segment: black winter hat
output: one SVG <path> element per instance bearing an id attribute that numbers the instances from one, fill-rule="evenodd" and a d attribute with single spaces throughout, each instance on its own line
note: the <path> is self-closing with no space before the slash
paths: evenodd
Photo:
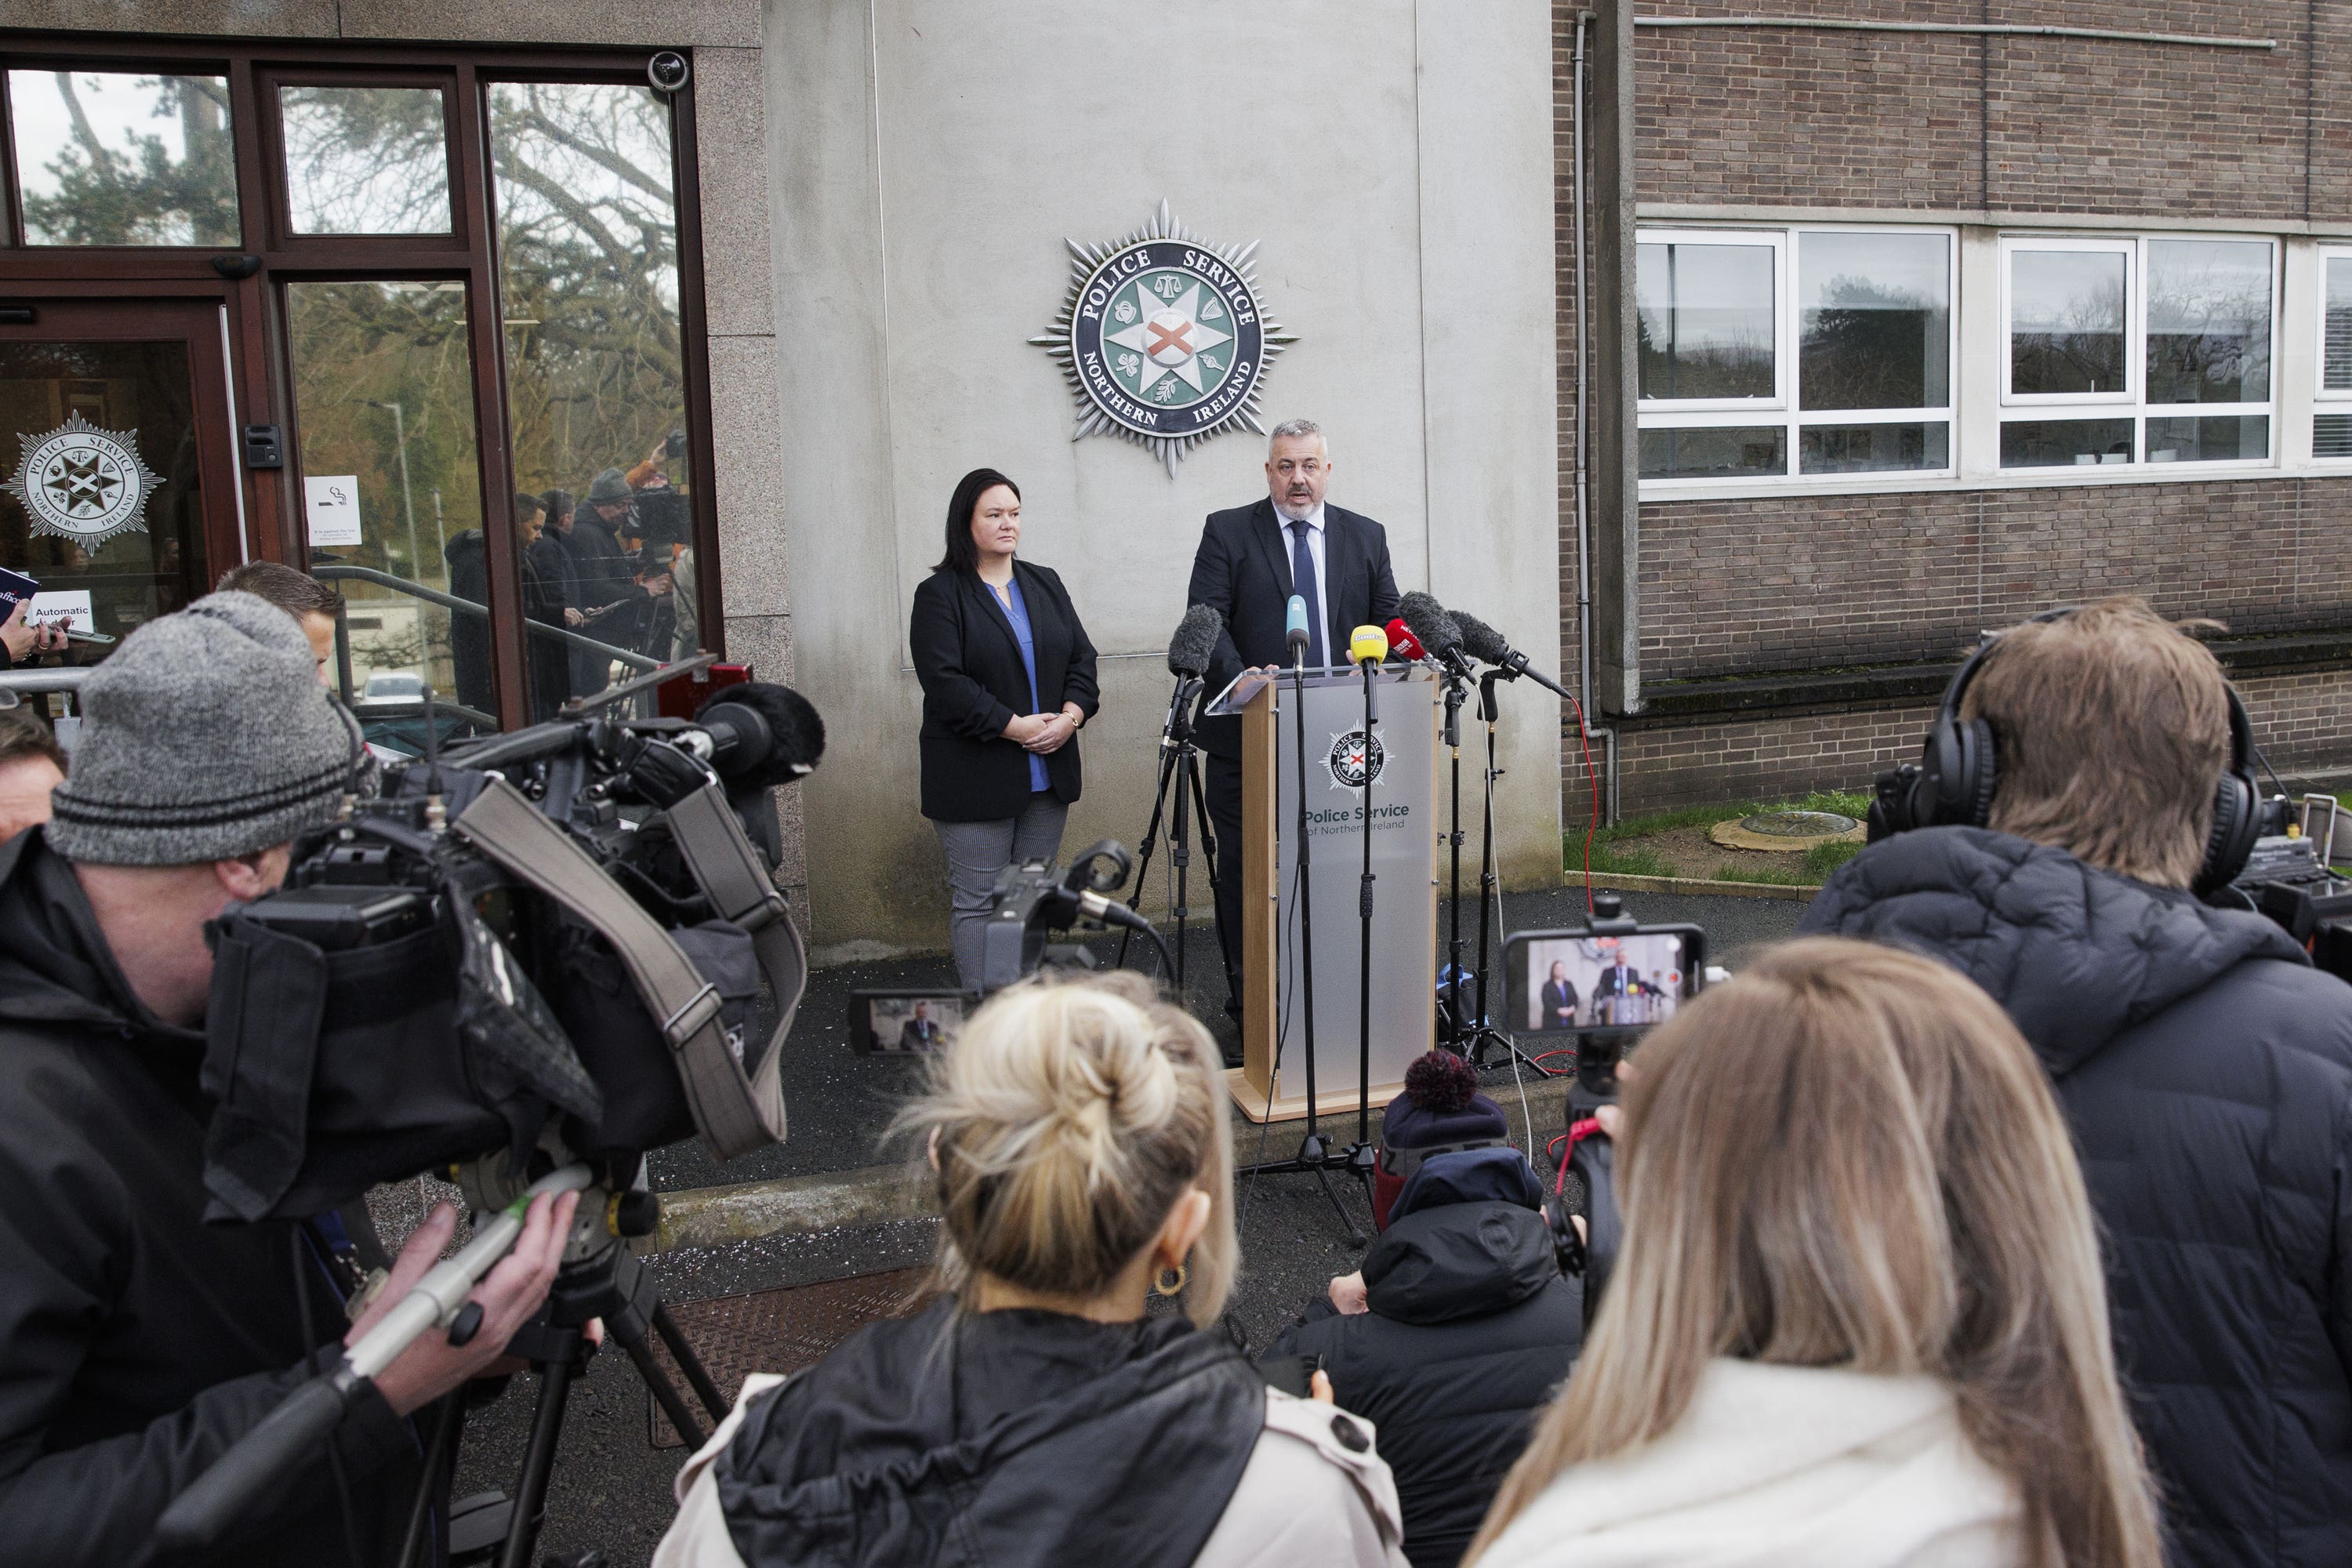
<path id="1" fill-rule="evenodd" d="M 1508 1140 L 1508 1122 L 1500 1106 L 1478 1092 L 1476 1072 L 1468 1061 L 1452 1052 L 1435 1049 L 1415 1059 L 1407 1068 L 1404 1091 L 1389 1103 L 1383 1117 L 1381 1142 L 1385 1149 L 1404 1151 Z"/>

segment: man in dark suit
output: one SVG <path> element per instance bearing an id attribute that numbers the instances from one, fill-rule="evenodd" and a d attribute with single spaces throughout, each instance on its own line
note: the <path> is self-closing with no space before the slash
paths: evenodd
<path id="1" fill-rule="evenodd" d="M 1296 593 L 1307 601 L 1309 627 L 1307 665 L 1345 664 L 1349 634 L 1358 625 L 1386 624 L 1399 606 L 1384 529 L 1370 519 L 1324 503 L 1332 467 L 1320 426 L 1302 419 L 1284 422 L 1273 431 L 1265 469 L 1269 495 L 1251 505 L 1210 514 L 1196 556 L 1186 601 L 1217 610 L 1225 623 L 1209 669 L 1203 700 L 1219 692 L 1247 667 L 1290 667 L 1285 630 L 1288 600 Z M 1238 1016 L 1243 985 L 1238 963 L 1242 928 L 1241 730 L 1238 717 L 1201 719 L 1195 734 L 1208 759 L 1205 783 L 1218 842 L 1216 911 L 1231 994 L 1227 1010 Z"/>
<path id="2" fill-rule="evenodd" d="M 940 1024 L 929 1016 L 927 1003 L 917 1002 L 913 1016 L 902 1025 L 898 1044 L 902 1050 L 922 1050 L 935 1047 L 941 1040 L 943 1033 Z"/>

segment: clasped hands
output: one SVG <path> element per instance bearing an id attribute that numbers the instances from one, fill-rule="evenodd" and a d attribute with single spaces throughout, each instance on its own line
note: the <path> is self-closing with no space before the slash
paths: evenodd
<path id="1" fill-rule="evenodd" d="M 1055 752 L 1076 733 L 1080 715 L 1073 705 L 1066 704 L 1060 711 L 1049 714 L 1016 715 L 1008 721 L 1002 733 L 1004 738 L 1014 741 L 1030 752 L 1041 755 Z"/>

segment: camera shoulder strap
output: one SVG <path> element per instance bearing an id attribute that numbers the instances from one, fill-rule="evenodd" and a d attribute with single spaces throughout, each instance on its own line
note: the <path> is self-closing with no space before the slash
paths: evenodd
<path id="1" fill-rule="evenodd" d="M 728 1044 L 720 1017 L 720 997 L 652 916 L 618 891 L 588 853 L 507 781 L 494 780 L 456 821 L 456 829 L 504 870 L 548 897 L 604 938 L 621 958 L 638 992 L 654 1012 L 674 1057 L 695 1122 L 715 1158 L 727 1160 L 783 1138 L 785 1125 L 779 1071 L 780 1047 L 773 1041 L 751 1076 Z M 787 1025 L 799 994 L 796 965 L 793 988 L 777 994 Z M 790 921 L 772 921 L 790 932 Z M 799 958 L 796 934 L 791 951 Z"/>
<path id="2" fill-rule="evenodd" d="M 788 907 L 719 785 L 714 781 L 669 806 L 667 814 L 673 836 L 686 864 L 719 917 L 751 932 L 759 964 L 772 991 L 779 1015 L 775 1029 L 756 1060 L 748 1062 L 751 1085 L 763 1100 L 774 1100 L 774 1138 L 784 1136 L 780 1072 L 783 1041 L 794 1020 L 807 981 L 805 952 L 799 933 L 789 917 Z"/>

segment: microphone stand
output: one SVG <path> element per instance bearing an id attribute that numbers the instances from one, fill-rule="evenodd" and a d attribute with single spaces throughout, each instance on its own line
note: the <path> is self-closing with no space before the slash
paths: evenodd
<path id="1" fill-rule="evenodd" d="M 1319 1130 L 1316 1053 L 1316 1030 L 1313 978 L 1311 840 L 1309 834 L 1304 679 L 1304 639 L 1294 643 L 1293 697 L 1297 804 L 1297 895 L 1300 938 L 1297 953 L 1303 1018 L 1307 1101 L 1307 1130 L 1295 1159 L 1238 1166 L 1235 1176 L 1311 1172 L 1340 1219 L 1350 1247 L 1364 1247 L 1368 1239 L 1339 1199 L 1328 1177 L 1334 1164 L 1345 1167 L 1354 1161 L 1355 1150 L 1338 1154 Z M 1279 1074 L 1279 1044 L 1270 1074 Z"/>
<path id="2" fill-rule="evenodd" d="M 1370 1197 L 1373 1152 L 1369 1126 L 1369 1099 L 1370 1033 L 1371 952 L 1375 875 L 1372 870 L 1372 753 L 1376 711 L 1376 684 L 1380 660 L 1369 658 L 1361 661 L 1364 692 L 1363 755 L 1364 776 L 1360 805 L 1362 866 L 1360 886 L 1360 1069 L 1357 1143 L 1349 1152 L 1350 1165 L 1361 1164 Z"/>

